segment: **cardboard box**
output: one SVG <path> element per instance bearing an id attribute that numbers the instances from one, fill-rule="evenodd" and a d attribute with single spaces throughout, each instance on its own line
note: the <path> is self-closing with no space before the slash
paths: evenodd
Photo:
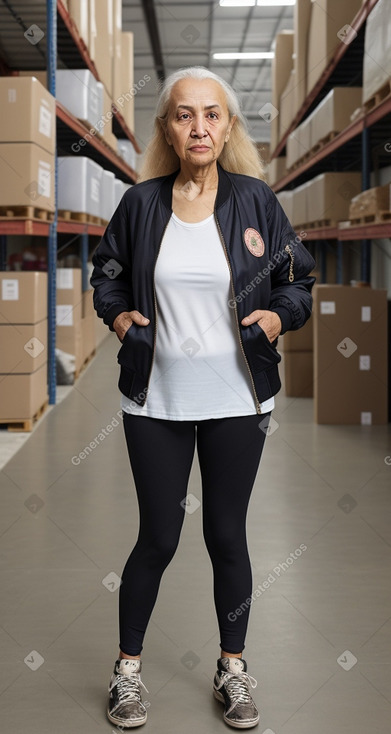
<path id="1" fill-rule="evenodd" d="M 104 84 L 109 95 L 112 96 L 112 70 L 113 48 L 113 0 L 106 0 L 102 3 L 101 0 L 89 0 L 89 36 L 88 47 L 90 55 L 96 66 L 100 79 Z"/>
<path id="2" fill-rule="evenodd" d="M 0 324 L 0 374 L 9 373 L 19 374 L 24 373 L 28 374 L 34 372 L 47 361 L 47 337 L 48 333 L 47 318 L 33 325 L 9 324 Z"/>
<path id="3" fill-rule="evenodd" d="M 340 45 L 343 27 L 351 24 L 361 5 L 361 0 L 316 0 L 312 0 L 307 53 L 307 94 L 311 91 L 331 59 L 336 48 Z"/>
<path id="4" fill-rule="evenodd" d="M 267 170 L 267 181 L 269 186 L 271 186 L 282 179 L 287 173 L 287 160 L 286 156 L 281 156 L 272 159 L 268 165 Z"/>
<path id="5" fill-rule="evenodd" d="M 295 115 L 295 96 L 294 92 L 295 88 L 295 71 L 292 69 L 286 86 L 283 91 L 280 98 L 279 133 L 279 140 L 285 135 L 291 124 Z"/>
<path id="6" fill-rule="evenodd" d="M 380 211 L 391 211 L 391 184 L 386 184 L 388 185 L 371 188 L 360 193 L 351 200 L 349 210 L 349 219 L 352 219 L 368 217 L 376 217 Z"/>
<path id="7" fill-rule="evenodd" d="M 121 64 L 122 44 L 122 40 L 121 36 L 122 32 L 122 0 L 113 0 L 113 45 L 112 68 L 112 81 L 111 85 L 112 97 L 114 101 L 119 97 L 122 92 L 121 87 Z"/>
<path id="8" fill-rule="evenodd" d="M 373 97 L 378 90 L 390 80 L 391 76 L 391 17 L 389 0 L 378 0 L 367 19 L 365 29 L 365 40 L 363 62 L 363 77 L 362 102 L 365 103 Z"/>
<path id="9" fill-rule="evenodd" d="M 47 91 L 48 88 L 47 79 L 47 70 L 37 70 L 33 71 L 29 70 L 19 70 L 18 74 L 20 78 L 21 77 L 35 77 Z"/>
<path id="10" fill-rule="evenodd" d="M 32 206 L 53 212 L 54 208 L 54 156 L 35 143 L 0 143 L 0 157 L 2 161 L 3 171 L 7 171 L 6 175 L 0 176 L 0 206 Z"/>
<path id="11" fill-rule="evenodd" d="M 134 132 L 134 95 L 133 91 L 134 83 L 134 34 L 131 32 L 122 32 L 121 37 L 121 79 L 122 87 L 121 94 L 122 104 L 120 110 L 130 130 Z"/>
<path id="12" fill-rule="evenodd" d="M 297 330 L 292 330 L 288 331 L 283 335 L 278 337 L 278 347 L 279 351 L 290 352 L 313 352 L 313 319 L 312 314 L 303 327 Z"/>
<path id="13" fill-rule="evenodd" d="M 285 393 L 287 397 L 294 397 L 307 398 L 313 396 L 313 351 L 293 351 L 291 352 L 284 352 L 283 362 L 284 364 L 284 383 Z"/>
<path id="14" fill-rule="evenodd" d="M 47 381 L 47 363 L 45 362 L 41 367 L 31 374 L 12 374 L 2 375 L 0 379 L 0 417 L 3 421 L 12 420 L 24 420 L 32 418 L 48 400 Z"/>
<path id="15" fill-rule="evenodd" d="M 315 109 L 312 124 L 312 144 L 314 145 L 334 132 L 338 133 L 345 129 L 351 122 L 350 118 L 353 113 L 361 105 L 362 87 L 337 87 L 332 89 Z"/>
<path id="16" fill-rule="evenodd" d="M 0 116 L 0 139 L 2 143 L 35 143 L 49 153 L 54 155 L 55 147 L 56 124 L 55 99 L 45 88 L 36 77 L 11 77 L 0 77 L 0 104 L 2 112 Z"/>
<path id="17" fill-rule="evenodd" d="M 348 219 L 349 213 L 350 200 L 361 191 L 361 186 L 362 176 L 361 172 L 329 172 L 318 175 L 311 180 L 311 184 L 308 190 L 307 209 L 308 222 L 328 220 L 335 222 Z"/>
<path id="18" fill-rule="evenodd" d="M 293 227 L 306 224 L 309 220 L 308 221 L 307 191 L 309 186 L 309 182 L 307 182 L 293 189 L 292 216 L 292 222 Z"/>
<path id="19" fill-rule="evenodd" d="M 295 108 L 298 111 L 303 103 L 307 93 L 307 52 L 309 29 L 311 14 L 311 0 L 296 0 L 294 11 L 294 47 L 293 52 L 294 68 L 296 75 L 296 84 L 294 92 L 295 96 Z"/>
<path id="20" fill-rule="evenodd" d="M 287 190 L 285 191 L 281 191 L 276 194 L 278 200 L 290 222 L 294 219 L 293 207 L 294 193 L 292 190 Z"/>
<path id="21" fill-rule="evenodd" d="M 47 317 L 47 272 L 32 272 L 4 271 L 0 273 L 0 324 L 34 324 L 40 322 Z"/>
<path id="22" fill-rule="evenodd" d="M 56 320 L 57 328 L 72 330 L 73 327 L 78 326 L 82 318 L 82 274 L 80 268 L 57 268 L 57 276 L 56 280 L 57 284 L 56 295 Z"/>
<path id="23" fill-rule="evenodd" d="M 89 35 L 89 0 L 68 0 L 68 11 L 75 24 L 80 36 L 84 41 L 86 45 L 88 45 Z"/>
<path id="24" fill-rule="evenodd" d="M 325 424 L 386 424 L 388 419 L 387 397 L 388 393 L 387 358 L 387 291 L 339 285 L 322 285 L 313 287 L 314 305 L 313 311 L 314 325 L 314 400 L 315 422 Z"/>
<path id="25" fill-rule="evenodd" d="M 286 30 L 276 35 L 272 45 L 275 54 L 272 60 L 272 105 L 280 112 L 280 98 L 288 82 L 293 65 L 293 31 Z M 280 128 L 278 116 L 274 117 L 271 123 L 271 134 L 270 149 L 272 153 L 279 141 L 279 134 Z"/>
<path id="26" fill-rule="evenodd" d="M 300 124 L 297 128 L 290 133 L 287 139 L 286 148 L 286 155 L 287 167 L 289 171 L 300 156 L 299 153 L 300 148 L 299 143 L 299 134 Z"/>

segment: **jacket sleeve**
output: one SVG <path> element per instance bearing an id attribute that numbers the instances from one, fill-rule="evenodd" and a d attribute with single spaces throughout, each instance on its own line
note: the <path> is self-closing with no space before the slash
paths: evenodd
<path id="1" fill-rule="evenodd" d="M 127 206 L 124 194 L 91 258 L 94 266 L 90 279 L 90 283 L 94 289 L 93 298 L 94 307 L 98 315 L 110 329 L 114 332 L 113 323 L 116 317 L 122 312 L 133 310 L 131 280 L 131 254 L 130 231 L 128 224 Z"/>
<path id="2" fill-rule="evenodd" d="M 312 297 L 311 293 L 316 277 L 308 275 L 316 265 L 315 261 L 301 240 L 295 232 L 274 192 L 270 189 L 270 196 L 267 209 L 267 213 L 271 259 L 270 265 L 271 275 L 271 297 L 269 309 L 277 313 L 281 319 L 282 325 L 281 335 L 290 330 L 296 330 L 302 327 L 311 315 L 312 307 Z"/>

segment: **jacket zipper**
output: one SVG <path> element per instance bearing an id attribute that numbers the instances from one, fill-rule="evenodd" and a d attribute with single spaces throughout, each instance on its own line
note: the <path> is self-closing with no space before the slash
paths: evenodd
<path id="1" fill-rule="evenodd" d="M 158 251 L 155 260 L 152 278 L 153 283 L 154 303 L 155 322 L 154 335 L 153 352 L 150 370 L 149 372 L 145 398 L 142 404 L 143 406 L 146 403 L 150 380 L 152 369 L 155 353 L 156 346 L 157 324 L 157 303 L 155 285 L 155 272 L 157 260 L 159 255 L 162 242 L 167 228 L 169 223 L 170 219 L 169 219 L 166 224 L 160 241 Z"/>
<path id="2" fill-rule="evenodd" d="M 291 248 L 290 245 L 286 245 L 284 249 L 287 251 L 290 257 L 289 276 L 288 275 L 289 282 L 293 282 L 294 280 L 294 274 L 293 270 L 294 260 L 294 256 Z"/>
<path id="3" fill-rule="evenodd" d="M 231 288 L 233 296 L 233 300 L 235 305 L 234 309 L 239 341 L 240 346 L 250 377 L 255 398 L 256 410 L 257 414 L 262 414 L 260 406 L 260 402 L 258 397 L 256 393 L 255 386 L 250 368 L 244 350 L 239 327 L 237 311 L 237 304 L 235 290 L 234 292 L 233 278 L 231 266 L 228 256 L 227 250 L 225 242 L 220 226 L 217 215 L 215 210 L 214 215 L 219 233 L 224 249 L 225 254 L 229 269 L 231 285 Z"/>

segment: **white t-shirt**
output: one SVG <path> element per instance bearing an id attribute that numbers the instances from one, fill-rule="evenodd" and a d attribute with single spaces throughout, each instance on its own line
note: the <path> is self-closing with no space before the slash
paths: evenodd
<path id="1" fill-rule="evenodd" d="M 227 303 L 232 298 L 228 265 L 213 214 L 200 222 L 192 223 L 182 222 L 173 212 L 162 241 L 155 269 L 155 286 L 157 302 L 157 325 L 156 346 L 145 406 L 141 406 L 122 394 L 121 406 L 124 411 L 137 415 L 176 420 L 196 420 L 256 414 L 251 378 L 239 344 L 235 314 Z M 260 404 L 262 413 L 270 411 L 274 408 L 274 396 Z"/>

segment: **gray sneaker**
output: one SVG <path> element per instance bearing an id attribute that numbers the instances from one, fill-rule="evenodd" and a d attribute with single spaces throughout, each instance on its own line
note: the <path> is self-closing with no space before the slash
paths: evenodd
<path id="1" fill-rule="evenodd" d="M 147 711 L 141 699 L 141 685 L 148 692 L 140 677 L 141 668 L 142 664 L 141 659 L 130 659 L 125 658 L 116 660 L 109 684 L 109 701 L 107 709 L 107 715 L 109 720 L 113 723 L 124 728 L 136 727 L 145 723 L 147 719 Z"/>
<path id="2" fill-rule="evenodd" d="M 257 681 L 247 673 L 247 663 L 243 658 L 227 657 L 217 659 L 217 671 L 214 678 L 213 685 L 213 693 L 216 699 L 223 702 L 225 705 L 223 716 L 225 722 L 230 725 L 237 728 L 249 728 L 255 726 L 259 721 L 259 713 L 252 698 L 249 685 L 253 688 L 257 686 Z"/>

